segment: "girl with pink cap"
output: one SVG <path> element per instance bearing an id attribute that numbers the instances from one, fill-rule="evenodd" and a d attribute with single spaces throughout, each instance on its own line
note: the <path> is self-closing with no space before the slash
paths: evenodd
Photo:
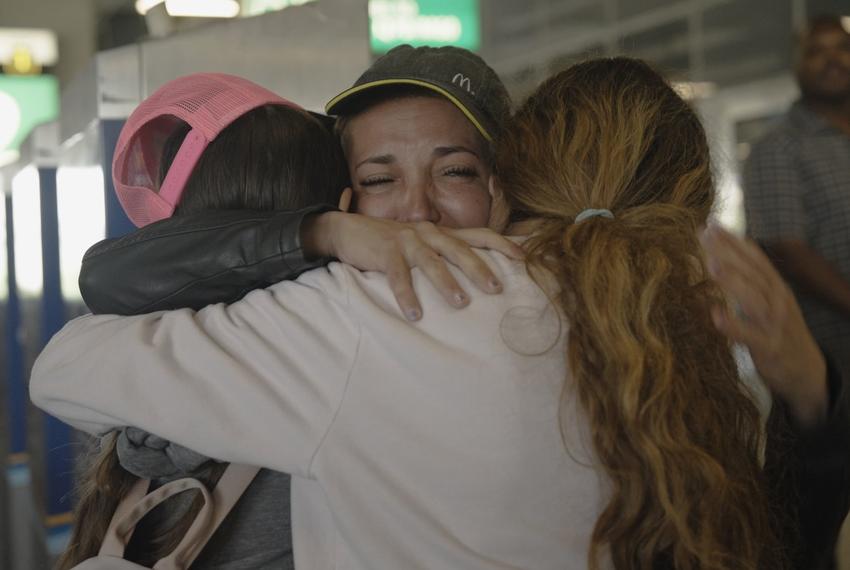
<path id="1" fill-rule="evenodd" d="M 142 227 L 168 217 L 181 216 L 190 225 L 193 213 L 251 209 L 259 216 L 305 208 L 321 211 L 321 204 L 336 204 L 348 182 L 347 169 L 338 142 L 320 118 L 246 79 L 222 74 L 195 74 L 169 82 L 144 101 L 128 119 L 117 144 L 113 165 L 113 175 L 117 194 L 131 221 Z M 228 467 L 135 428 L 126 428 L 101 440 L 100 449 L 81 481 L 73 538 L 58 568 L 69 568 L 97 554 L 117 506 L 134 488 L 138 478 L 153 480 L 153 488 L 164 488 L 178 478 L 191 476 L 212 489 Z M 262 469 L 254 478 L 209 545 L 196 555 L 192 568 L 286 568 L 292 566 L 291 536 L 289 530 L 289 475 Z M 127 559 L 149 567 L 175 549 L 202 508 L 201 496 L 183 493 L 170 499 L 140 521 L 125 551 Z"/>

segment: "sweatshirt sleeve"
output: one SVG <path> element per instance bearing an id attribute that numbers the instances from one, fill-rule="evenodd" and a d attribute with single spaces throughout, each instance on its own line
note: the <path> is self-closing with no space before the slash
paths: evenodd
<path id="1" fill-rule="evenodd" d="M 214 305 L 197 312 L 187 309 L 136 316 L 88 315 L 70 322 L 52 339 L 36 361 L 31 378 L 31 398 L 37 406 L 77 428 L 99 434 L 120 426 L 132 425 L 219 460 L 255 465 L 309 478 L 310 464 L 342 401 L 359 346 L 360 331 L 348 308 L 348 267 L 333 263 L 328 269 L 317 269 L 292 282 L 284 282 L 253 292 L 232 305 Z"/>

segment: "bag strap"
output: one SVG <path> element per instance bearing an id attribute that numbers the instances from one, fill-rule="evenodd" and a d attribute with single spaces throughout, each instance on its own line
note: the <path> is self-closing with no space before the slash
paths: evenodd
<path id="1" fill-rule="evenodd" d="M 98 555 L 105 555 L 123 557 L 126 544 L 129 540 L 129 536 L 125 537 L 121 537 L 117 532 L 117 528 L 120 522 L 128 516 L 136 506 L 146 495 L 151 483 L 149 479 L 139 479 L 131 488 L 129 492 L 122 498 L 115 511 L 108 527 Z"/>
<path id="2" fill-rule="evenodd" d="M 154 565 L 154 570 L 181 570 L 191 565 L 255 477 L 260 468 L 229 464 L 211 495 L 204 483 L 192 478 L 183 478 L 168 483 L 145 495 L 150 483 L 149 479 L 138 480 L 116 509 L 98 555 L 123 558 L 126 546 L 138 522 L 154 508 L 174 495 L 196 488 L 204 499 L 204 504 L 181 541 L 173 551 Z"/>
<path id="3" fill-rule="evenodd" d="M 193 537 L 209 525 L 212 516 L 211 507 L 211 497 L 205 485 L 196 479 L 188 478 L 182 478 L 168 483 L 134 501 L 137 496 L 136 487 L 145 488 L 138 483 L 117 509 L 100 549 L 99 556 L 111 556 L 123 558 L 125 548 L 138 522 L 147 514 L 157 506 L 173 496 L 191 489 L 197 489 L 204 498 L 204 504 L 186 534 Z"/>
<path id="4" fill-rule="evenodd" d="M 190 567 L 256 476 L 259 471 L 258 467 L 230 463 L 225 470 L 212 492 L 212 510 L 209 525 L 199 529 L 196 535 L 192 534 L 193 527 L 189 530 L 173 552 L 161 560 L 154 566 L 154 570 L 160 570 L 181 569 Z"/>

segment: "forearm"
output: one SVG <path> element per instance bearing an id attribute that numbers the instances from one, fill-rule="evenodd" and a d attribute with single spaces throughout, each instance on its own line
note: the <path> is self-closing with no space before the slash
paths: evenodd
<path id="1" fill-rule="evenodd" d="M 766 249 L 778 267 L 786 276 L 789 280 L 842 312 L 845 316 L 850 317 L 850 282 L 836 270 L 831 263 L 804 243 L 796 241 L 784 241 L 764 244 Z"/>
<path id="2" fill-rule="evenodd" d="M 322 205 L 292 212 L 221 211 L 164 220 L 116 240 L 107 240 L 92 247 L 84 257 L 80 277 L 80 288 L 84 299 L 92 312 L 130 315 L 166 309 L 185 308 L 198 309 L 209 304 L 235 301 L 247 292 L 282 280 L 293 279 L 303 272 L 326 263 L 326 258 L 306 256 L 301 245 L 302 223 L 312 214 L 330 209 Z"/>
<path id="3" fill-rule="evenodd" d="M 183 311 L 126 317 L 90 315 L 69 323 L 41 354 L 33 369 L 30 392 L 35 405 L 74 427 L 98 435 L 123 426 L 134 426 L 204 455 L 231 462 L 256 465 L 303 476 L 337 404 L 341 390 L 320 393 L 324 400 L 303 395 L 310 387 L 281 363 L 282 359 L 251 354 L 238 358 L 234 355 L 243 347 L 241 335 L 199 335 L 198 320 Z M 282 445 L 279 433 L 289 434 Z"/>
<path id="4" fill-rule="evenodd" d="M 348 282 L 350 269 L 336 263 L 327 271 L 308 272 L 296 281 L 286 281 L 252 293 L 236 303 L 211 305 L 196 313 L 187 309 L 134 316 L 87 315 L 70 322 L 49 342 L 34 364 L 30 384 L 30 396 L 36 405 L 75 427 L 100 434 L 117 427 L 133 426 L 210 457 L 304 475 L 340 404 L 359 345 L 360 326 L 350 316 Z M 269 457 L 268 449 L 278 450 Z"/>

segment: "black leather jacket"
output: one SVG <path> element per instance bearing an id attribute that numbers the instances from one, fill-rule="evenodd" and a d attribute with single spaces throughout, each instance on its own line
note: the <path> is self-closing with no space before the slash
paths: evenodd
<path id="1" fill-rule="evenodd" d="M 84 299 L 94 313 L 135 314 L 165 309 L 188 307 L 197 309 L 211 303 L 234 301 L 250 290 L 295 277 L 302 272 L 326 264 L 326 259 L 306 259 L 300 245 L 301 225 L 307 215 L 333 209 L 323 205 L 291 213 L 219 212 L 163 220 L 124 237 L 99 243 L 88 251 L 83 261 L 79 285 Z M 830 411 L 828 419 L 815 429 L 803 431 L 795 425 L 786 407 L 777 401 L 768 423 L 765 474 L 785 544 L 793 561 L 792 567 L 801 570 L 824 570 L 833 568 L 833 554 L 842 522 L 850 507 L 850 396 L 841 375 L 847 377 L 850 366 L 835 366 L 844 355 L 832 355 L 829 365 Z"/>
<path id="2" fill-rule="evenodd" d="M 162 220 L 120 238 L 104 240 L 91 247 L 84 256 L 79 281 L 82 296 L 91 312 L 130 315 L 169 309 L 186 308 L 198 309 L 213 303 L 235 301 L 251 290 L 264 287 L 283 280 L 294 279 L 302 272 L 328 264 L 328 258 L 306 259 L 301 247 L 300 228 L 306 216 L 336 209 L 323 204 L 291 212 L 219 211 Z"/>

